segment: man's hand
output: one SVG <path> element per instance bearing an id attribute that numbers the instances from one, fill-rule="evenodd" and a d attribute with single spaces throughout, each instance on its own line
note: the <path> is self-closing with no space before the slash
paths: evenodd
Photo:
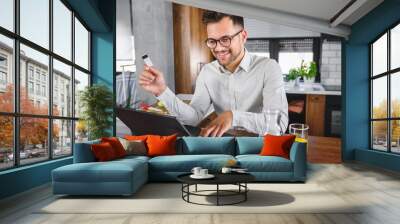
<path id="1" fill-rule="evenodd" d="M 139 83 L 145 90 L 150 92 L 156 96 L 158 96 L 163 93 L 166 88 L 166 86 L 164 76 L 161 72 L 156 69 L 152 67 L 149 67 L 145 65 L 144 70 L 140 75 L 139 78 Z"/>
<path id="2" fill-rule="evenodd" d="M 229 130 L 232 126 L 233 115 L 231 111 L 227 111 L 222 113 L 208 125 L 204 129 L 203 127 L 200 133 L 200 136 L 207 137 L 209 136 L 214 137 L 221 137 L 225 132 Z"/>

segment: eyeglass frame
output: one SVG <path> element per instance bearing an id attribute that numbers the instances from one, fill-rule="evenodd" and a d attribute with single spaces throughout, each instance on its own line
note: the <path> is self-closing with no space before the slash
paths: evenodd
<path id="1" fill-rule="evenodd" d="M 219 42 L 221 46 L 225 47 L 229 47 L 231 45 L 232 39 L 245 30 L 243 30 L 243 29 L 241 30 L 236 33 L 232 35 L 226 35 L 218 39 L 209 38 L 208 37 L 205 41 L 206 46 L 210 48 L 211 49 L 213 49 L 217 47 L 218 43 Z M 222 44 L 221 40 L 225 38 L 228 38 L 229 40 L 229 45 L 226 46 Z M 214 47 L 210 47 L 207 43 L 209 40 L 213 40 L 215 41 L 215 45 Z"/>

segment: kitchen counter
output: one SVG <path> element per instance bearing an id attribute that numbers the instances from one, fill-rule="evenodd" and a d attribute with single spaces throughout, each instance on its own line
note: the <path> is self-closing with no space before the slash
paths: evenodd
<path id="1" fill-rule="evenodd" d="M 329 90 L 319 83 L 313 83 L 309 85 L 307 85 L 302 83 L 298 84 L 300 85 L 295 87 L 289 86 L 286 82 L 285 85 L 285 90 L 287 94 L 297 94 L 316 95 L 341 95 L 341 91 L 336 89 L 340 88 L 341 87 L 332 88 L 335 90 Z"/>

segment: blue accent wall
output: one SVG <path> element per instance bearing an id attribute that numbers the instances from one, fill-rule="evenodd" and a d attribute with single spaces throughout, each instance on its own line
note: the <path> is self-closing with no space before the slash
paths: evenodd
<path id="1" fill-rule="evenodd" d="M 115 0 L 66 0 L 83 20 L 92 33 L 91 42 L 92 45 L 91 58 L 92 83 L 102 83 L 108 86 L 114 93 L 115 55 L 115 20 L 116 4 Z M 22 192 L 47 183 L 51 180 L 51 171 L 56 168 L 62 166 L 67 165 L 72 163 L 72 157 L 62 159 L 49 161 L 8 170 L 0 172 L 0 199 Z M 110 132 L 115 132 L 115 128 L 110 127 Z M 115 117 L 113 117 L 114 123 L 115 127 Z"/>
<path id="2" fill-rule="evenodd" d="M 11 196 L 13 195 L 30 189 L 47 183 L 51 180 L 51 171 L 56 168 L 62 166 L 67 165 L 72 163 L 72 156 L 67 158 L 60 159 L 58 160 L 48 161 L 41 163 L 26 166 L 0 172 L 0 199 Z"/>
<path id="3" fill-rule="evenodd" d="M 399 166 L 392 162 L 396 160 L 399 165 L 400 163 L 399 157 L 392 155 L 383 155 L 379 152 L 369 150 L 370 133 L 369 114 L 369 107 L 370 103 L 369 94 L 369 43 L 371 42 L 395 23 L 400 22 L 400 0 L 386 0 L 361 19 L 351 26 L 351 34 L 348 40 L 345 44 L 345 57 L 344 61 L 345 65 L 345 71 L 343 84 L 344 88 L 343 94 L 345 100 L 344 117 L 343 160 L 356 160 L 394 170 L 398 169 Z M 389 160 L 387 156 L 392 156 Z"/>
<path id="4" fill-rule="evenodd" d="M 99 10 L 103 16 L 105 21 L 110 28 L 108 32 L 101 32 L 93 31 L 91 39 L 92 47 L 91 55 L 92 61 L 91 69 L 92 73 L 92 84 L 98 83 L 103 84 L 109 87 L 112 92 L 115 93 L 115 77 L 116 71 L 115 69 L 116 53 L 116 4 L 115 0 L 99 0 L 97 5 Z M 113 119 L 113 126 L 109 130 L 110 135 L 116 136 L 115 135 L 116 130 L 115 126 L 116 122 L 115 120 L 115 116 L 109 119 Z M 115 94 L 114 95 L 114 106 L 115 104 Z"/>

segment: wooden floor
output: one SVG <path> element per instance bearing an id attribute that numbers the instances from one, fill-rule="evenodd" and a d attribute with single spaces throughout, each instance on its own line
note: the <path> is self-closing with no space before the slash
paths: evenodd
<path id="1" fill-rule="evenodd" d="M 349 202 L 353 201 L 362 202 L 366 204 L 361 213 L 353 214 L 150 214 L 37 214 L 33 213 L 37 208 L 44 205 L 53 199 L 49 186 L 44 186 L 34 190 L 7 200 L 0 202 L 0 223 L 5 223 L 9 224 L 14 223 L 42 224 L 59 223 L 79 223 L 90 224 L 94 223 L 117 224 L 127 224 L 131 223 L 146 224 L 155 224 L 159 223 L 166 224 L 178 224 L 182 223 L 203 224 L 218 224 L 223 223 L 234 224 L 243 223 L 247 224 L 260 223 L 302 223 L 306 224 L 321 223 L 338 223 L 342 224 L 351 223 L 363 223 L 396 224 L 400 223 L 400 175 L 398 174 L 366 166 L 361 164 L 347 163 L 343 164 L 317 165 L 310 165 L 308 182 L 316 183 L 323 186 L 340 197 Z"/>

